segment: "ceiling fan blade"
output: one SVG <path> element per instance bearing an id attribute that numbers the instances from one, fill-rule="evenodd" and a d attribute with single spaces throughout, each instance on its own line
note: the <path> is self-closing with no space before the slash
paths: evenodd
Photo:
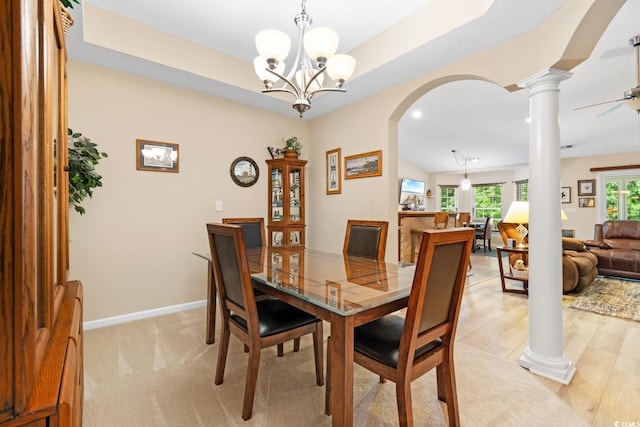
<path id="1" fill-rule="evenodd" d="M 624 105 L 624 103 L 620 103 L 610 108 L 596 116 L 596 118 L 604 117 L 605 116 L 611 113 Z"/>
<path id="2" fill-rule="evenodd" d="M 592 107 L 602 105 L 609 103 L 618 102 L 627 100 L 627 98 L 622 98 L 618 99 L 589 105 L 576 108 L 573 110 L 575 111 Z"/>

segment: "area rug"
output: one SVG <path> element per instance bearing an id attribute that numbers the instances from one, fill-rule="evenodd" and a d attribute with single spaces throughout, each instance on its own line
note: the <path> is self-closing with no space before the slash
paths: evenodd
<path id="1" fill-rule="evenodd" d="M 594 312 L 600 314 L 640 321 L 640 282 L 616 279 L 598 277 L 568 307 L 588 311 Z"/>

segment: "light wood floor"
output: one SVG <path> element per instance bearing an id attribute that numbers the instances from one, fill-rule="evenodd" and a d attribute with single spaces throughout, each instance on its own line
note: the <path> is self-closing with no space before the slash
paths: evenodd
<path id="1" fill-rule="evenodd" d="M 564 356 L 575 364 L 577 371 L 570 384 L 565 385 L 531 374 L 573 408 L 576 414 L 594 426 L 614 426 L 616 421 L 634 423 L 630 425 L 640 426 L 640 322 L 622 319 L 566 308 L 576 297 L 564 296 Z M 526 296 L 502 292 L 498 272 L 497 257 L 472 255 L 472 272 L 463 299 L 456 340 L 510 360 L 517 361 L 528 344 L 528 301 Z"/>

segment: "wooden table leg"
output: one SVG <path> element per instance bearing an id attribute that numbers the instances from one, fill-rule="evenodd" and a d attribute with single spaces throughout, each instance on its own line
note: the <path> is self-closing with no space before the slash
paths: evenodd
<path id="1" fill-rule="evenodd" d="M 213 272 L 213 265 L 211 261 L 208 261 L 207 285 L 208 289 L 207 298 L 207 311 L 206 334 L 206 343 L 211 344 L 215 343 L 215 333 L 216 311 L 216 304 L 217 300 L 216 291 L 215 280 Z"/>
<path id="2" fill-rule="evenodd" d="M 354 326 L 353 317 L 349 316 L 345 317 L 337 315 L 332 315 L 331 324 L 331 400 L 332 426 L 337 427 L 349 427 L 353 425 L 353 365 L 354 353 L 353 332 Z"/>
<path id="3" fill-rule="evenodd" d="M 497 254 L 499 266 L 499 270 L 501 281 L 502 291 L 505 292 L 506 290 L 505 280 L 504 273 L 502 257 L 502 253 L 500 249 L 497 248 Z M 509 255 L 507 252 L 507 256 Z"/>

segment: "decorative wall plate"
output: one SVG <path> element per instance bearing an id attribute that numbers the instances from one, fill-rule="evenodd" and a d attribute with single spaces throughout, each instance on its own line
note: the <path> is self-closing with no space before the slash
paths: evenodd
<path id="1" fill-rule="evenodd" d="M 255 161 L 248 157 L 239 157 L 233 161 L 230 168 L 230 174 L 233 181 L 238 185 L 244 187 L 248 187 L 253 185 L 258 181 L 259 175 L 259 169 Z"/>

